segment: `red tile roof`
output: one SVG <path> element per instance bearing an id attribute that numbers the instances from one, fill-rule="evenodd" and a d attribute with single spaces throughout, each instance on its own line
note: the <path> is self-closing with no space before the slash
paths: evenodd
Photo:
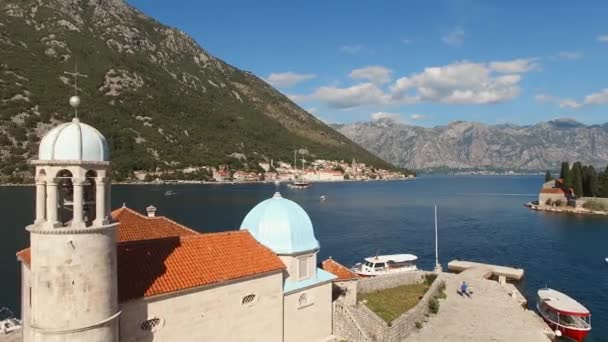
<path id="1" fill-rule="evenodd" d="M 264 273 L 283 270 L 285 266 L 273 252 L 256 241 L 247 230 L 202 234 L 186 237 L 174 237 L 152 240 L 122 243 L 118 245 L 118 275 L 119 301 L 123 301 L 178 291 Z"/>
<path id="2" fill-rule="evenodd" d="M 143 215 L 127 207 L 123 207 L 112 211 L 112 217 L 115 221 L 120 222 L 117 231 L 117 241 L 121 242 L 126 241 L 136 241 L 178 236 L 186 236 L 197 235 L 199 233 L 174 221 L 162 216 L 150 217 Z"/>
<path id="3" fill-rule="evenodd" d="M 284 262 L 269 249 L 261 244 L 246 230 L 217 233 L 208 233 L 202 234 L 164 217 L 150 218 L 124 207 L 112 212 L 112 217 L 119 222 L 117 234 L 118 284 L 119 300 L 122 301 L 168 293 L 221 282 L 285 269 Z M 30 248 L 17 252 L 17 258 L 26 265 L 31 265 Z"/>
<path id="4" fill-rule="evenodd" d="M 563 194 L 563 195 L 571 193 L 569 192 L 571 191 L 560 188 L 542 188 L 541 191 L 541 193 L 550 194 Z"/>
<path id="5" fill-rule="evenodd" d="M 358 279 L 359 277 L 357 274 L 351 271 L 346 267 L 335 261 L 330 258 L 322 262 L 322 269 L 335 275 L 338 277 L 335 281 L 349 280 Z"/>

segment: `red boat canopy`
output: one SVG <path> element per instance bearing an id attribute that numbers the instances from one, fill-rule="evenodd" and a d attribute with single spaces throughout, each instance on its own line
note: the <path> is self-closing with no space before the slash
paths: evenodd
<path id="1" fill-rule="evenodd" d="M 540 300 L 546 304 L 549 308 L 561 314 L 584 317 L 590 316 L 590 311 L 581 304 L 575 300 L 564 294 L 558 291 L 552 289 L 546 288 L 548 289 L 542 289 L 538 291 L 538 295 Z"/>

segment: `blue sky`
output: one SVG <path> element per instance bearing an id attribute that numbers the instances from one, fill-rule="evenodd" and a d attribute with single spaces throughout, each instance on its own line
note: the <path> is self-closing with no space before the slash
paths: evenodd
<path id="1" fill-rule="evenodd" d="M 211 54 L 241 69 L 250 71 L 266 80 L 301 106 L 326 122 L 366 121 L 386 117 L 417 125 L 430 126 L 445 124 L 455 120 L 479 121 L 491 124 L 500 123 L 530 124 L 551 119 L 569 117 L 588 124 L 608 123 L 608 3 L 604 1 L 572 1 L 249 1 L 180 1 L 128 0 L 131 4 L 163 23 L 180 29 L 191 35 Z"/>

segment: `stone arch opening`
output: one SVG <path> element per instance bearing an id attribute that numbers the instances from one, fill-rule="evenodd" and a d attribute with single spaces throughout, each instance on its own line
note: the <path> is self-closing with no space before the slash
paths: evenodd
<path id="1" fill-rule="evenodd" d="M 73 219 L 74 209 L 74 194 L 73 175 L 68 169 L 63 169 L 56 174 L 58 198 L 57 199 L 57 220 L 64 226 Z"/>
<path id="2" fill-rule="evenodd" d="M 83 206 L 84 220 L 87 226 L 91 226 L 96 218 L 96 210 L 97 192 L 96 182 L 97 172 L 93 170 L 88 170 L 85 175 L 85 181 L 83 185 Z"/>

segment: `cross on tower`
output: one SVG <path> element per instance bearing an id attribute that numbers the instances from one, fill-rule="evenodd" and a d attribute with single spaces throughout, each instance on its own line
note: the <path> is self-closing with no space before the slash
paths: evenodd
<path id="1" fill-rule="evenodd" d="M 78 77 L 88 78 L 87 77 L 89 76 L 79 73 L 77 67 L 77 63 L 75 63 L 75 67 L 74 72 L 70 72 L 64 71 L 64 74 L 71 76 L 74 78 L 74 96 L 71 97 L 69 101 L 70 105 L 74 108 L 74 113 L 76 118 L 78 118 L 78 113 L 77 109 L 80 103 L 80 99 L 78 96 Z"/>

